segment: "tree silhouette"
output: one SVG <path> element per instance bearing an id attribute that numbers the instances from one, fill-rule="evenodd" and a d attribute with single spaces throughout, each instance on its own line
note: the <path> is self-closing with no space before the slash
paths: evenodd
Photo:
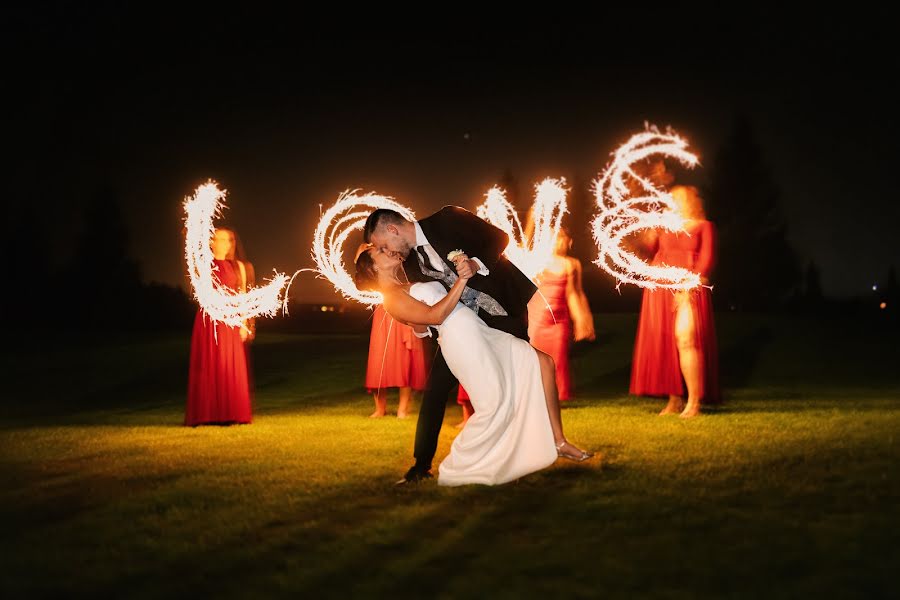
<path id="1" fill-rule="evenodd" d="M 713 281 L 715 285 L 714 299 L 722 307 L 734 310 L 768 310 L 781 307 L 798 286 L 801 277 L 797 257 L 786 236 L 787 228 L 779 204 L 779 192 L 765 164 L 763 155 L 748 120 L 739 117 L 724 144 L 716 156 L 710 171 L 710 185 L 706 195 L 708 217 L 716 224 L 718 235 L 718 259 Z"/>
<path id="2" fill-rule="evenodd" d="M 825 300 L 821 285 L 821 277 L 819 269 L 811 260 L 807 267 L 804 278 L 804 306 L 806 310 L 813 311 L 820 310 L 823 306 Z"/>
<path id="3" fill-rule="evenodd" d="M 87 201 L 84 213 L 84 226 L 75 248 L 73 260 L 67 271 L 64 309 L 70 307 L 76 311 L 73 325 L 104 329 L 115 329 L 128 328 L 139 323 L 141 316 L 139 312 L 142 288 L 138 263 L 130 257 L 128 252 L 129 234 L 117 199 L 112 189 L 104 188 Z"/>

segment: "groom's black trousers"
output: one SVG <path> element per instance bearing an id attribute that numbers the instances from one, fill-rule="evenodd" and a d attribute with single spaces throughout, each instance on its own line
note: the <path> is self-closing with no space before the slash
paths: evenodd
<path id="1" fill-rule="evenodd" d="M 433 361 L 417 423 L 414 454 L 416 460 L 415 467 L 420 470 L 429 470 L 432 465 L 450 391 L 457 385 L 458 381 L 451 372 L 440 350 L 438 350 Z M 480 315 L 490 327 L 507 332 L 521 339 L 528 341 L 528 321 L 527 312 L 521 317 Z"/>

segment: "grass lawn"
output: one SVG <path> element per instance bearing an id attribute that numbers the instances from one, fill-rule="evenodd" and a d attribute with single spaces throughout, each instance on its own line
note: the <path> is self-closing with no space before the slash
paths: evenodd
<path id="1" fill-rule="evenodd" d="M 366 335 L 286 335 L 262 332 L 253 349 L 256 388 L 255 423 L 246 426 L 182 428 L 189 338 L 161 335 L 52 344 L 36 341 L 8 346 L 3 358 L 6 386 L 0 430 L 0 509 L 2 513 L 0 592 L 6 598 L 35 595 L 246 597 L 307 594 L 319 597 L 668 597 L 897 597 L 900 560 L 900 379 L 897 335 L 876 322 L 721 315 L 718 323 L 726 404 L 693 421 L 656 417 L 661 401 L 626 396 L 635 315 L 598 315 L 599 341 L 575 350 L 577 399 L 562 412 L 569 438 L 601 455 L 583 465 L 561 462 L 546 470 L 501 487 L 438 488 L 433 482 L 399 489 L 391 485 L 410 464 L 416 419 L 367 419 L 372 403 L 361 388 L 367 347 Z M 460 414 L 454 403 L 449 409 L 436 460 L 447 454 Z"/>

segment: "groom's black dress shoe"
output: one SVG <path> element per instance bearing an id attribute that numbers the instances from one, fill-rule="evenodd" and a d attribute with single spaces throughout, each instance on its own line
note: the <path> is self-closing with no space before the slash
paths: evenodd
<path id="1" fill-rule="evenodd" d="M 429 470 L 422 470 L 413 465 L 402 478 L 394 484 L 398 486 L 410 484 L 416 484 L 423 480 L 433 478 L 433 476 Z"/>

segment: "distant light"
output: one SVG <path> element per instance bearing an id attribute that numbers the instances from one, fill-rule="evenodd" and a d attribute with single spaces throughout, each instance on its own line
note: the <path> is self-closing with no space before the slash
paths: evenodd
<path id="1" fill-rule="evenodd" d="M 872 287 L 872 291 L 877 291 L 877 285 L 873 285 Z"/>
<path id="2" fill-rule="evenodd" d="M 327 306 L 321 306 L 321 311 L 323 312 L 327 312 L 328 308 Z"/>
<path id="3" fill-rule="evenodd" d="M 885 303 L 887 302 L 881 302 L 880 305 L 879 305 L 882 310 L 886 309 L 887 304 Z"/>
<path id="4" fill-rule="evenodd" d="M 466 140 L 469 140 L 471 136 L 469 136 L 471 135 L 467 132 L 463 134 L 463 138 Z"/>

